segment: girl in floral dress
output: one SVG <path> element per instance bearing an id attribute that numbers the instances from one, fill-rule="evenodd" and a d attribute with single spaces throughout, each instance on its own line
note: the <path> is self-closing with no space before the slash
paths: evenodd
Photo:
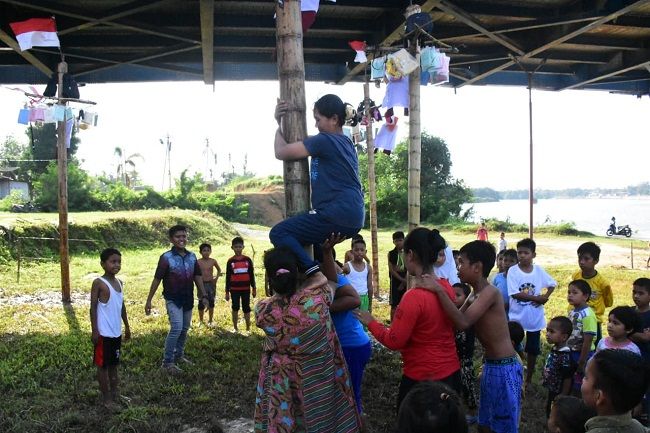
<path id="1" fill-rule="evenodd" d="M 358 433 L 360 424 L 341 347 L 330 318 L 329 309 L 332 299 L 332 291 L 324 275 L 320 271 L 298 285 L 298 259 L 288 248 L 275 248 L 265 253 L 264 262 L 270 286 L 273 290 L 274 296 L 259 301 L 255 308 L 256 325 L 266 333 L 256 394 L 255 413 L 255 433 Z"/>

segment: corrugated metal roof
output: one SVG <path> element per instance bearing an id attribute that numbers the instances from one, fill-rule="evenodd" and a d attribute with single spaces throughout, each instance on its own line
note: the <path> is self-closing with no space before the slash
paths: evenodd
<path id="1" fill-rule="evenodd" d="M 55 69 L 59 57 L 56 50 L 45 48 L 30 50 L 34 57 L 26 59 L 8 46 L 13 35 L 7 23 L 39 16 L 56 15 L 60 39 L 71 72 L 81 82 L 109 82 L 174 80 L 242 80 L 275 78 L 275 1 L 214 1 L 214 27 L 201 29 L 201 0 L 80 1 L 76 0 L 0 0 L 0 30 L 6 34 L 0 38 L 0 83 L 44 83 L 48 77 L 32 65 L 41 63 L 40 70 Z M 569 88 L 605 90 L 648 95 L 650 87 L 650 0 L 472 0 L 420 0 L 423 10 L 431 14 L 435 38 L 456 48 L 451 57 L 452 86 L 495 84 L 520 85 L 527 83 L 526 71 L 538 68 L 533 83 L 535 87 L 554 90 Z M 314 26 L 303 38 L 307 80 L 338 82 L 363 79 L 364 67 L 353 63 L 354 53 L 347 45 L 348 40 L 365 40 L 370 45 L 401 45 L 404 25 L 403 10 L 410 2 L 389 0 L 338 0 L 335 4 L 323 1 Z M 212 67 L 204 70 L 203 57 L 213 55 Z M 212 44 L 202 44 L 202 33 Z"/>

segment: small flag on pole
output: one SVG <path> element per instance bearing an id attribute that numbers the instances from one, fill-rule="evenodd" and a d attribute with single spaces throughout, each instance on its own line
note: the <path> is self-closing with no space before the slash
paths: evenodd
<path id="1" fill-rule="evenodd" d="M 9 23 L 16 37 L 22 52 L 35 46 L 54 47 L 60 47 L 60 43 L 57 35 L 56 24 L 53 16 L 48 18 L 34 18 L 19 22 Z"/>
<path id="2" fill-rule="evenodd" d="M 349 44 L 352 49 L 356 51 L 356 55 L 354 61 L 359 63 L 363 63 L 367 62 L 367 58 L 365 52 L 366 46 L 367 46 L 365 42 L 361 41 L 349 41 Z"/>

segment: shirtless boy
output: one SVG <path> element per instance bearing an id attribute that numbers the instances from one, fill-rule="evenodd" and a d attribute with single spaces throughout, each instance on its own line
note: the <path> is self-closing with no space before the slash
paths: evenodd
<path id="1" fill-rule="evenodd" d="M 486 241 L 477 240 L 464 245 L 460 250 L 458 271 L 461 282 L 472 285 L 474 292 L 459 310 L 448 296 L 441 285 L 437 284 L 435 276 L 429 275 L 426 279 L 430 287 L 437 295 L 445 312 L 452 321 L 457 329 L 462 330 L 474 326 L 478 338 L 485 350 L 485 356 L 480 388 L 479 433 L 517 433 L 521 406 L 521 390 L 523 379 L 522 365 L 518 360 L 510 339 L 505 311 L 503 307 L 503 297 L 498 289 L 488 283 L 487 278 L 495 262 L 496 253 L 494 247 Z"/>
<path id="2" fill-rule="evenodd" d="M 213 315 L 215 303 L 216 285 L 219 278 L 222 274 L 221 268 L 216 260 L 210 257 L 211 251 L 211 245 L 207 243 L 204 243 L 200 245 L 199 249 L 201 256 L 198 262 L 202 275 L 203 283 L 208 302 L 208 326 L 212 326 L 213 320 Z M 198 304 L 199 318 L 201 323 L 203 323 L 205 305 L 203 303 L 203 299 L 199 299 Z M 216 267 L 217 273 L 215 278 L 213 271 Z"/>

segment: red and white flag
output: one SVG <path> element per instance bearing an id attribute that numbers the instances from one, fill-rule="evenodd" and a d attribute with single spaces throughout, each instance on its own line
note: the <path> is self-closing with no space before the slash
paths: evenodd
<path id="1" fill-rule="evenodd" d="M 9 24 L 17 38 L 21 51 L 27 50 L 35 46 L 54 47 L 60 47 L 60 43 L 57 35 L 56 24 L 53 16 L 48 18 L 34 18 L 24 21 L 11 23 Z"/>
<path id="2" fill-rule="evenodd" d="M 366 46 L 367 46 L 365 42 L 361 41 L 350 41 L 348 42 L 351 48 L 356 51 L 356 55 L 354 61 L 359 63 L 363 63 L 367 62 L 367 58 L 365 52 Z"/>

